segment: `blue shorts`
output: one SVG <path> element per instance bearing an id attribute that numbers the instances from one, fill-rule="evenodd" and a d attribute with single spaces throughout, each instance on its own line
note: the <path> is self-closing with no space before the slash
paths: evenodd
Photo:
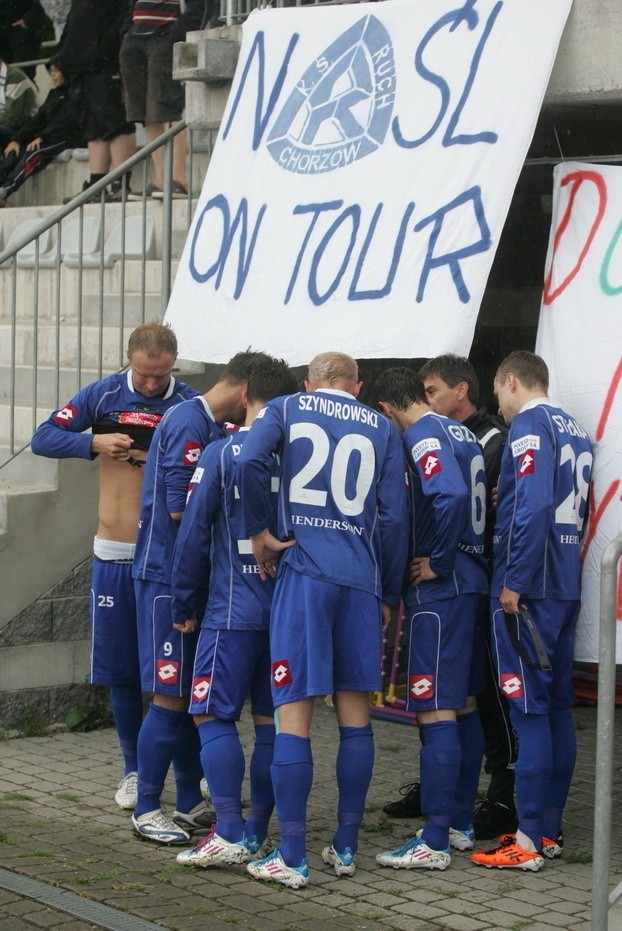
<path id="1" fill-rule="evenodd" d="M 140 671 L 134 587 L 131 575 L 133 561 L 105 561 L 95 557 L 92 564 L 91 603 L 92 629 L 92 646 L 90 680 L 92 684 L 119 685 L 138 684 L 140 680 Z"/>
<path id="2" fill-rule="evenodd" d="M 374 691 L 381 688 L 381 615 L 379 599 L 374 594 L 308 577 L 285 565 L 278 575 L 272 606 L 270 625 L 270 642 L 272 661 L 272 696 L 276 706 L 319 695 L 331 695 L 336 691 Z"/>
<path id="3" fill-rule="evenodd" d="M 192 685 L 192 694 L 189 712 L 196 715 L 211 715 L 221 720 L 230 721 L 239 721 L 246 698 L 250 692 L 252 714 L 268 717 L 273 717 L 274 709 L 271 696 L 269 635 L 267 630 L 232 630 L 201 628 L 196 654 Z"/>
<path id="4" fill-rule="evenodd" d="M 143 691 L 178 697 L 189 697 L 191 692 L 192 672 L 199 631 L 189 634 L 183 634 L 173 628 L 171 609 L 171 588 L 164 583 L 145 580 L 134 580 L 137 609 L 141 687 Z"/>
<path id="5" fill-rule="evenodd" d="M 572 677 L 575 631 L 580 602 L 572 600 L 521 599 L 530 612 L 533 623 L 538 631 L 552 668 L 548 671 L 540 669 L 536 647 L 525 619 L 520 615 L 505 615 L 497 598 L 491 600 L 492 620 L 492 645 L 493 659 L 497 668 L 499 688 L 514 708 L 527 714 L 547 714 L 552 710 L 563 710 L 569 708 L 574 700 Z M 508 622 L 514 635 L 520 642 L 521 657 L 510 636 Z"/>
<path id="6" fill-rule="evenodd" d="M 466 594 L 424 605 L 408 607 L 409 623 L 408 646 L 408 692 L 407 707 L 408 711 L 459 710 L 465 707 L 469 691 L 473 645 L 481 598 L 480 594 Z"/>

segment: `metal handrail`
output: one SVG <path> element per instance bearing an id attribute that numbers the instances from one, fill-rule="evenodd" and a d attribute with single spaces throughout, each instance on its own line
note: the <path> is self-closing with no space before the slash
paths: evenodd
<path id="1" fill-rule="evenodd" d="M 593 931 L 607 931 L 609 909 L 622 895 L 622 882 L 609 895 L 609 886 L 612 828 L 611 824 L 612 804 L 614 720 L 616 673 L 616 630 L 618 565 L 622 556 L 622 533 L 606 547 L 601 563 L 598 692 L 595 779 L 595 810 L 594 819 L 592 925 Z"/>
<path id="2" fill-rule="evenodd" d="M 7 330 L 3 362 L 9 373 L 4 389 L 4 427 L 1 438 L 5 449 L 0 452 L 0 471 L 29 447 L 29 439 L 43 411 L 58 408 L 69 386 L 82 387 L 86 368 L 98 377 L 124 368 L 126 321 L 145 322 L 152 304 L 151 316 L 164 315 L 171 289 L 173 244 L 172 151 L 174 136 L 188 128 L 182 119 L 153 141 L 145 144 L 135 155 L 54 211 L 0 253 L 0 273 L 7 300 L 3 323 Z M 136 295 L 132 304 L 126 298 L 126 264 L 125 227 L 128 204 L 127 196 L 121 197 L 121 259 L 114 264 L 117 270 L 108 283 L 103 248 L 107 233 L 106 189 L 115 181 L 121 181 L 123 195 L 127 195 L 128 172 L 142 165 L 142 195 L 129 215 L 140 216 L 142 202 L 142 264 L 133 268 L 134 286 L 128 293 Z M 148 215 L 146 189 L 150 154 L 165 145 L 160 270 L 148 269 L 146 249 Z M 89 202 L 97 209 L 98 201 L 101 235 L 100 261 L 87 266 L 100 274 L 98 283 L 91 279 L 91 300 L 84 293 L 84 223 L 92 210 L 85 212 Z M 74 274 L 64 267 L 61 252 L 62 221 L 76 216 L 79 251 Z M 42 237 L 56 227 L 57 234 L 52 261 L 47 262 L 55 271 L 55 280 L 39 272 L 39 258 L 44 249 Z M 34 242 L 31 278 L 20 275 L 19 251 Z M 194 162 L 194 137 L 189 128 L 188 176 L 192 183 Z M 187 199 L 186 226 L 190 226 L 193 206 L 192 184 Z M 214 136 L 210 132 L 205 150 L 210 157 Z M 82 337 L 89 329 L 94 339 L 88 344 Z M 137 221 L 140 251 L 140 221 Z"/>
<path id="3" fill-rule="evenodd" d="M 282 8 L 338 5 L 365 2 L 365 0 L 220 0 L 220 10 L 219 21 L 227 26 L 243 22 L 253 10 L 269 7 Z"/>

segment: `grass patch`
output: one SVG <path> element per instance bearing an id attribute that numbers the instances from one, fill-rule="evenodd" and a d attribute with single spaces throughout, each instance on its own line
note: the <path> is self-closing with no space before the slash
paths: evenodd
<path id="1" fill-rule="evenodd" d="M 530 919 L 526 919 L 517 922 L 509 927 L 509 931 L 524 931 L 522 930 L 533 926 L 535 922 Z"/>
<path id="2" fill-rule="evenodd" d="M 0 843 L 9 843 L 9 839 L 7 833 L 1 830 L 0 831 Z"/>
<path id="3" fill-rule="evenodd" d="M 29 709 L 26 713 L 23 720 L 21 728 L 24 737 L 42 737 L 47 736 L 47 725 L 39 712 L 35 709 Z"/>
<path id="4" fill-rule="evenodd" d="M 90 876 L 86 877 L 69 878 L 65 880 L 69 884 L 81 886 L 88 886 L 100 882 L 110 880 L 112 881 L 120 879 L 124 875 L 124 871 L 120 869 L 116 869 L 112 870 L 104 871 L 100 873 L 95 873 Z"/>
<path id="5" fill-rule="evenodd" d="M 192 914 L 199 915 L 204 915 L 211 914 L 213 910 L 212 908 L 205 906 L 197 906 L 192 908 Z"/>
<path id="6" fill-rule="evenodd" d="M 392 833 L 393 826 L 390 822 L 382 820 L 378 822 L 363 822 L 360 827 L 360 831 L 367 834 L 382 833 Z"/>
<path id="7" fill-rule="evenodd" d="M 591 864 L 593 861 L 593 856 L 591 852 L 575 852 L 564 855 L 564 861 L 570 864 Z"/>
<path id="8" fill-rule="evenodd" d="M 403 749 L 403 745 L 396 743 L 388 743 L 386 744 L 379 744 L 378 746 L 379 750 L 390 753 L 400 753 Z"/>
<path id="9" fill-rule="evenodd" d="M 3 727 L 0 727 L 0 741 L 8 740 L 9 739 L 9 735 L 7 729 Z"/>
<path id="10" fill-rule="evenodd" d="M 79 803 L 83 800 L 80 797 L 72 793 L 66 792 L 61 792 L 59 793 L 55 793 L 56 798 L 74 803 Z"/>
<path id="11" fill-rule="evenodd" d="M 4 792 L 2 798 L 7 801 L 30 801 L 34 798 L 30 795 L 15 791 L 10 791 L 8 792 Z"/>

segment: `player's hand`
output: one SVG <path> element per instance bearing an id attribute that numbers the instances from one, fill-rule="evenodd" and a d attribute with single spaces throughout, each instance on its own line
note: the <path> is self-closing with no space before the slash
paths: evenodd
<path id="1" fill-rule="evenodd" d="M 499 597 L 500 603 L 505 613 L 510 614 L 518 614 L 520 610 L 519 607 L 520 593 L 505 587 L 504 587 Z"/>
<path id="2" fill-rule="evenodd" d="M 252 550 L 259 567 L 260 578 L 265 581 L 269 578 L 275 578 L 277 565 L 283 550 L 295 545 L 296 540 L 281 541 L 272 534 L 267 528 L 251 537 Z"/>
<path id="3" fill-rule="evenodd" d="M 128 436 L 124 434 L 114 434 L 97 434 L 92 436 L 91 448 L 94 453 L 106 456 L 114 460 L 127 460 L 130 455 L 130 450 L 134 441 Z"/>
<path id="4" fill-rule="evenodd" d="M 27 152 L 38 150 L 40 148 L 43 141 L 41 137 L 37 137 L 30 142 L 26 147 Z"/>
<path id="5" fill-rule="evenodd" d="M 396 609 L 390 605 L 382 601 L 381 606 L 382 628 L 383 633 L 386 633 L 392 620 L 393 614 Z"/>
<path id="6" fill-rule="evenodd" d="M 438 578 L 438 574 L 433 571 L 430 566 L 430 561 L 429 557 L 416 557 L 411 561 L 409 574 L 411 583 L 414 586 L 421 584 L 424 581 L 432 580 Z"/>
<path id="7" fill-rule="evenodd" d="M 491 490 L 491 503 L 494 508 L 498 507 L 497 506 L 498 494 L 498 486 L 495 485 Z"/>
<path id="8" fill-rule="evenodd" d="M 9 156 L 14 151 L 18 156 L 20 152 L 20 145 L 15 141 L 10 141 L 5 148 L 3 153 L 5 157 Z"/>
<path id="9" fill-rule="evenodd" d="M 174 629 L 183 634 L 194 633 L 198 628 L 198 623 L 196 617 L 192 617 L 183 622 L 175 623 L 172 625 Z"/>

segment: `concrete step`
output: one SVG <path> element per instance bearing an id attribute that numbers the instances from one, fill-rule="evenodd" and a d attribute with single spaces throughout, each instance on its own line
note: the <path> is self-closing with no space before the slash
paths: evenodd
<path id="1" fill-rule="evenodd" d="M 0 475 L 0 489 L 5 482 L 14 485 L 37 486 L 47 488 L 54 487 L 57 481 L 58 467 L 58 460 L 50 459 L 34 455 L 28 448 L 13 459 L 13 451 L 7 446 L 0 445 L 0 463 L 4 463 Z"/>
<path id="2" fill-rule="evenodd" d="M 101 365 L 105 371 L 114 371 L 123 366 L 127 341 L 134 326 L 126 324 L 121 333 L 118 326 L 104 326 L 101 335 L 99 326 L 84 325 L 81 329 L 69 322 L 64 322 L 57 333 L 56 326 L 43 324 L 37 328 L 36 343 L 32 327 L 21 325 L 15 328 L 15 363 L 20 366 L 35 364 L 45 366 L 60 365 L 63 369 L 79 365 L 87 369 L 96 369 Z M 0 366 L 11 365 L 11 347 L 12 327 L 0 323 Z"/>

